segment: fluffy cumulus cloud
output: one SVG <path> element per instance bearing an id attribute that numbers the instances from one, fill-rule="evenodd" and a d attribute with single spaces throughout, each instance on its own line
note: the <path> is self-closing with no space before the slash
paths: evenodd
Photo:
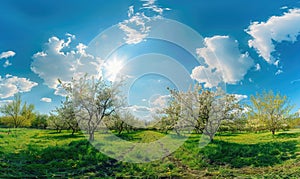
<path id="1" fill-rule="evenodd" d="M 149 100 L 149 103 L 152 109 L 150 110 L 153 111 L 155 113 L 156 111 L 161 109 L 167 107 L 169 101 L 171 97 L 170 95 L 158 95 L 154 97 Z"/>
<path id="2" fill-rule="evenodd" d="M 129 112 L 134 115 L 137 119 L 145 121 L 149 121 L 153 119 L 152 116 L 152 109 L 146 106 L 133 105 L 128 107 L 122 110 L 130 111 Z"/>
<path id="3" fill-rule="evenodd" d="M 275 46 L 274 41 L 278 43 L 284 41 L 293 42 L 297 41 L 297 38 L 300 33 L 300 26 L 295 24 L 300 24 L 300 9 L 291 9 L 285 13 L 281 16 L 273 16 L 265 22 L 254 22 L 250 25 L 246 31 L 248 34 L 252 36 L 252 39 L 248 41 L 249 46 L 255 48 L 261 57 L 265 59 L 268 63 L 273 64 L 276 62 L 276 58 L 272 54 L 275 50 Z"/>
<path id="4" fill-rule="evenodd" d="M 122 21 L 124 22 L 119 23 L 119 28 L 124 32 L 126 36 L 124 39 L 127 44 L 137 44 L 143 41 L 149 34 L 151 27 L 148 23 L 158 18 L 161 18 L 162 15 L 165 10 L 171 10 L 168 8 L 162 8 L 157 5 L 156 4 L 156 0 L 142 0 L 143 4 L 142 3 L 142 7 L 138 8 L 137 12 L 135 12 L 135 8 L 134 6 L 130 6 L 128 12 L 128 17 L 129 19 Z"/>
<path id="5" fill-rule="evenodd" d="M 215 71 L 209 67 L 199 66 L 193 69 L 191 76 L 191 78 L 201 83 L 203 83 L 205 84 L 204 87 L 209 88 L 215 87 L 219 85 L 222 81 L 222 76 L 219 72 Z"/>
<path id="6" fill-rule="evenodd" d="M 209 88 L 217 86 L 222 81 L 229 84 L 235 84 L 243 79 L 248 70 L 254 65 L 253 60 L 247 53 L 241 53 L 238 47 L 238 42 L 228 36 L 212 36 L 214 37 L 204 39 L 205 47 L 197 49 L 197 53 L 199 57 L 203 58 L 206 64 L 205 66 L 199 66 L 193 69 L 191 77 L 201 83 L 205 83 L 205 87 Z"/>
<path id="7" fill-rule="evenodd" d="M 2 52 L 0 55 L 0 59 L 7 58 L 5 59 L 15 56 L 16 53 L 13 51 L 9 51 L 5 52 Z"/>
<path id="8" fill-rule="evenodd" d="M 44 97 L 39 100 L 42 102 L 51 103 L 52 101 L 52 99 L 50 98 Z"/>
<path id="9" fill-rule="evenodd" d="M 72 40 L 76 37 L 70 34 L 66 34 L 67 36 L 67 40 L 56 38 L 58 37 L 51 37 L 45 45 L 44 50 L 33 55 L 33 61 L 31 65 L 31 70 L 35 73 L 39 75 L 39 77 L 43 79 L 45 84 L 50 88 L 55 89 L 55 94 L 63 95 L 62 90 L 58 81 L 59 78 L 63 82 L 68 82 L 74 77 L 79 77 L 87 73 L 89 76 L 99 78 L 101 75 L 101 70 L 102 60 L 87 53 L 85 49 L 87 48 L 84 44 L 80 43 L 76 47 L 71 46 Z"/>
<path id="10" fill-rule="evenodd" d="M 10 75 L 6 75 L 3 79 L 0 75 L 0 99 L 3 99 L 11 97 L 16 94 L 18 93 L 27 92 L 31 91 L 32 88 L 38 85 L 37 83 L 33 82 L 28 79 L 24 78 L 20 78 L 15 76 Z"/>

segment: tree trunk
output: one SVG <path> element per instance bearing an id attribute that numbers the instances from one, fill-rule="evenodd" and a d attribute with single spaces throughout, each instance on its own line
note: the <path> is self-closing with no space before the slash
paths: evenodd
<path id="1" fill-rule="evenodd" d="M 272 130 L 272 135 L 275 135 L 275 130 Z"/>
<path id="2" fill-rule="evenodd" d="M 214 136 L 210 135 L 209 134 L 210 139 L 210 143 L 211 141 L 213 144 L 214 140 Z"/>
<path id="3" fill-rule="evenodd" d="M 95 133 L 91 132 L 89 134 L 89 141 L 94 141 L 94 134 Z"/>
<path id="4" fill-rule="evenodd" d="M 118 135 L 120 135 L 122 133 L 122 129 L 118 131 Z"/>

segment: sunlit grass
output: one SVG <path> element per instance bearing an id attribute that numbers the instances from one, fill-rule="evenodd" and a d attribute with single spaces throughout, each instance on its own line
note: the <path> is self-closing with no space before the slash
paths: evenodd
<path id="1" fill-rule="evenodd" d="M 256 133 L 245 133 L 235 134 L 227 133 L 219 134 L 215 137 L 215 141 L 202 148 L 199 147 L 199 143 L 200 135 L 192 134 L 187 141 L 172 154 L 159 160 L 140 164 L 121 162 L 108 157 L 97 150 L 103 145 L 104 139 L 110 140 L 108 134 L 104 133 L 97 133 L 95 137 L 99 145 L 95 144 L 96 148 L 88 142 L 83 134 L 77 134 L 73 137 L 67 130 L 60 133 L 49 130 L 23 129 L 13 129 L 9 130 L 0 128 L 0 178 L 15 177 L 23 178 L 26 177 L 55 177 L 72 178 L 95 177 L 103 178 L 112 177 L 145 177 L 154 178 L 158 177 L 215 178 L 262 178 L 282 178 L 286 177 L 295 178 L 300 178 L 300 129 L 295 129 L 288 131 L 279 131 L 274 137 L 270 132 Z M 137 143 L 156 144 L 152 143 L 157 140 L 163 141 L 165 146 L 172 145 L 171 138 L 176 136 L 176 134 L 167 135 L 154 131 L 137 131 L 129 134 L 125 133 L 120 136 L 123 140 L 130 142 Z M 118 153 L 122 144 L 121 142 L 111 140 L 111 146 L 106 148 L 107 152 Z M 138 155 L 137 153 L 129 153 L 128 157 Z M 148 156 L 155 155 L 154 148 L 152 154 Z M 124 150 L 127 146 L 122 146 Z"/>

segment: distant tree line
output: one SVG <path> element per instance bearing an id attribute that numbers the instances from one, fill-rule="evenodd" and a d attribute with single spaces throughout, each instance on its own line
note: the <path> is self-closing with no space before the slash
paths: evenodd
<path id="1" fill-rule="evenodd" d="M 192 89 L 191 89 L 186 92 L 181 92 L 173 90 L 170 90 L 171 96 L 172 97 L 167 107 L 160 111 L 159 121 L 156 126 L 157 129 L 167 133 L 167 132 L 172 130 L 178 133 L 182 130 L 186 130 L 188 125 L 192 127 L 194 132 L 208 135 L 212 141 L 216 132 L 252 132 L 269 131 L 274 135 L 276 131 L 289 129 L 300 125 L 300 121 L 299 114 L 292 112 L 293 107 L 287 97 L 287 96 L 276 93 L 275 95 L 273 91 L 264 91 L 250 97 L 250 104 L 244 104 L 237 99 L 235 95 L 227 94 L 219 90 L 211 90 L 203 89 L 201 86 L 197 85 Z"/>
<path id="2" fill-rule="evenodd" d="M 144 129 L 150 126 L 151 130 L 158 130 L 165 133 L 174 132 L 179 135 L 185 132 L 191 132 L 208 135 L 212 141 L 216 132 L 251 132 L 270 131 L 273 135 L 280 130 L 286 130 L 300 125 L 300 116 L 292 113 L 293 107 L 287 97 L 278 93 L 271 91 L 264 91 L 251 96 L 249 104 L 244 104 L 236 98 L 236 95 L 228 94 L 219 89 L 209 90 L 204 88 L 200 85 L 196 85 L 185 92 L 169 89 L 171 97 L 166 107 L 157 111 L 156 119 L 148 124 L 134 117 L 122 104 L 122 98 L 119 94 L 119 87 L 123 84 L 113 85 L 109 84 L 103 80 L 89 79 L 87 75 L 77 80 L 73 79 L 70 83 L 66 83 L 60 82 L 67 93 L 66 99 L 48 115 L 34 112 L 35 106 L 31 104 L 23 103 L 20 94 L 16 94 L 13 100 L 0 108 L 0 112 L 4 115 L 0 119 L 0 126 L 16 128 L 27 127 L 42 129 L 52 129 L 60 132 L 63 130 L 69 130 L 73 135 L 81 130 L 88 134 L 90 142 L 94 140 L 95 132 L 101 129 L 112 130 L 119 134 L 136 130 Z"/>

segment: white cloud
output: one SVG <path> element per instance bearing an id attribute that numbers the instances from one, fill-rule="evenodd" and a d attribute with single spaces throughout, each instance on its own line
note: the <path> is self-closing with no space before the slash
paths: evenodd
<path id="1" fill-rule="evenodd" d="M 128 111 L 132 114 L 137 118 L 140 120 L 143 120 L 148 121 L 152 120 L 152 109 L 146 106 L 133 105 L 128 107 L 127 107 L 122 110 Z"/>
<path id="2" fill-rule="evenodd" d="M 27 92 L 31 91 L 32 88 L 38 85 L 37 83 L 33 82 L 28 79 L 24 78 L 21 78 L 7 74 L 3 79 L 0 75 L 0 99 L 3 99 L 11 97 L 16 94 L 20 92 Z"/>
<path id="3" fill-rule="evenodd" d="M 68 94 L 66 90 L 60 85 L 58 85 L 55 89 L 55 90 L 54 94 L 58 96 L 66 97 Z"/>
<path id="4" fill-rule="evenodd" d="M 147 9 L 159 14 L 160 15 L 162 15 L 165 10 L 170 10 L 170 8 L 164 8 L 160 7 L 154 3 L 156 3 L 156 0 L 142 0 L 140 1 L 144 2 L 142 6 L 144 6 L 140 9 Z"/>
<path id="5" fill-rule="evenodd" d="M 222 82 L 222 75 L 218 72 L 217 71 L 213 72 L 214 71 L 210 68 L 202 66 L 197 66 L 199 67 L 195 67 L 192 71 L 191 78 L 195 80 L 196 80 L 201 83 L 205 83 L 204 86 L 206 88 L 211 88 L 217 86 L 218 86 L 219 83 Z"/>
<path id="6" fill-rule="evenodd" d="M 279 69 L 280 70 L 276 70 L 278 71 L 274 74 L 277 75 L 284 73 L 283 72 L 283 71 Z"/>
<path id="7" fill-rule="evenodd" d="M 278 60 L 274 62 L 274 65 L 277 67 L 279 67 L 279 62 L 281 61 Z"/>
<path id="8" fill-rule="evenodd" d="M 55 94 L 62 94 L 59 88 L 59 84 L 58 79 L 64 82 L 68 82 L 71 81 L 72 77 L 79 77 L 87 73 L 89 76 L 98 78 L 102 75 L 101 72 L 101 68 L 102 60 L 98 58 L 86 53 L 85 49 L 87 48 L 84 44 L 80 43 L 74 48 L 72 49 L 71 43 L 75 36 L 68 34 L 67 41 L 54 37 L 49 38 L 48 43 L 45 44 L 44 50 L 33 55 L 33 61 L 31 65 L 31 70 L 35 73 L 39 75 L 39 77 L 43 79 L 45 84 L 50 88 L 55 89 Z"/>
<path id="9" fill-rule="evenodd" d="M 166 107 L 171 96 L 169 95 L 155 95 L 148 100 L 149 106 L 134 105 L 127 107 L 126 107 L 122 110 L 128 111 L 136 117 L 141 120 L 149 121 L 153 120 L 153 117 L 158 114 L 156 113 L 161 109 Z M 144 101 L 148 101 L 145 99 L 141 100 Z"/>
<path id="10" fill-rule="evenodd" d="M 162 13 L 163 14 L 164 10 L 171 10 L 168 8 L 162 8 L 158 6 L 155 4 L 156 0 L 142 0 L 142 2 L 144 2 L 138 12 L 134 12 L 134 6 L 130 6 L 128 11 L 128 15 L 129 19 L 119 23 L 119 28 L 124 32 L 126 36 L 124 39 L 127 44 L 137 44 L 141 42 L 145 39 L 146 39 L 149 34 L 151 27 L 148 23 L 158 18 L 161 18 Z M 147 15 L 145 14 L 145 10 L 150 11 L 151 11 L 151 13 L 147 13 Z"/>
<path id="11" fill-rule="evenodd" d="M 134 14 L 134 6 L 130 6 L 128 10 L 128 17 L 132 17 Z"/>
<path id="12" fill-rule="evenodd" d="M 157 95 L 153 97 L 149 100 L 149 104 L 151 107 L 151 111 L 156 112 L 158 110 L 166 107 L 171 97 L 170 95 Z"/>
<path id="13" fill-rule="evenodd" d="M 123 30 L 126 35 L 126 38 L 123 40 L 125 40 L 127 44 L 137 44 L 143 41 L 148 35 L 149 29 L 151 28 L 145 26 L 140 28 L 140 30 L 138 30 L 132 27 L 128 26 L 128 24 L 120 23 L 119 26 L 120 29 Z M 142 26 L 143 26 L 143 24 L 139 25 Z"/>
<path id="14" fill-rule="evenodd" d="M 76 36 L 72 34 L 68 33 L 64 34 L 68 37 L 71 37 L 71 39 L 76 39 Z"/>
<path id="15" fill-rule="evenodd" d="M 4 105 L 12 102 L 12 100 L 0 100 L 0 107 Z"/>
<path id="16" fill-rule="evenodd" d="M 133 105 L 129 107 L 126 108 L 129 109 L 133 112 L 149 112 L 152 110 L 148 107 L 144 106 Z"/>
<path id="17" fill-rule="evenodd" d="M 247 99 L 249 97 L 247 95 L 235 94 L 234 95 L 238 102 L 239 101 L 240 101 L 244 99 Z"/>
<path id="18" fill-rule="evenodd" d="M 275 64 L 276 58 L 272 56 L 272 53 L 275 52 L 275 45 L 272 41 L 279 43 L 283 41 L 293 42 L 297 41 L 297 37 L 300 33 L 300 26 L 297 24 L 300 24 L 300 9 L 291 9 L 285 13 L 281 16 L 273 16 L 265 22 L 254 22 L 250 25 L 246 31 L 250 35 L 254 38 L 248 41 L 249 46 L 255 48 L 259 55 L 265 59 L 269 64 Z"/>
<path id="19" fill-rule="evenodd" d="M 294 84 L 300 82 L 300 79 L 297 79 L 292 81 L 289 83 Z"/>
<path id="20" fill-rule="evenodd" d="M 284 6 L 279 9 L 283 9 L 282 10 L 288 9 L 288 6 Z"/>
<path id="21" fill-rule="evenodd" d="M 255 71 L 260 71 L 261 69 L 261 68 L 260 64 L 256 64 L 255 67 Z"/>
<path id="22" fill-rule="evenodd" d="M 8 60 L 7 59 L 3 65 L 4 69 L 5 68 L 12 65 L 12 63 Z"/>
<path id="23" fill-rule="evenodd" d="M 196 49 L 198 56 L 204 59 L 207 66 L 200 66 L 195 68 L 192 73 L 191 77 L 201 83 L 205 83 L 205 87 L 209 87 L 210 88 L 218 85 L 222 80 L 227 83 L 231 84 L 235 84 L 243 79 L 248 70 L 253 66 L 253 58 L 249 57 L 248 53 L 243 53 L 245 54 L 240 53 L 238 46 L 238 41 L 234 40 L 227 36 L 212 36 L 214 37 L 204 39 L 205 47 Z"/>
<path id="24" fill-rule="evenodd" d="M 53 101 L 51 100 L 53 99 L 44 97 L 39 100 L 42 102 L 51 103 Z"/>
<path id="25" fill-rule="evenodd" d="M 7 58 L 9 58 L 15 56 L 16 53 L 13 51 L 8 51 L 6 52 L 2 52 L 0 55 L 0 59 Z"/>
<path id="26" fill-rule="evenodd" d="M 124 39 L 127 44 L 136 44 L 142 42 L 148 35 L 151 27 L 148 25 L 146 24 L 151 21 L 151 18 L 146 16 L 144 13 L 138 13 L 140 12 L 135 13 L 133 7 L 134 6 L 130 6 L 128 15 L 129 19 L 127 20 L 122 21 L 124 22 L 119 23 L 119 28 L 124 32 L 126 36 Z"/>

